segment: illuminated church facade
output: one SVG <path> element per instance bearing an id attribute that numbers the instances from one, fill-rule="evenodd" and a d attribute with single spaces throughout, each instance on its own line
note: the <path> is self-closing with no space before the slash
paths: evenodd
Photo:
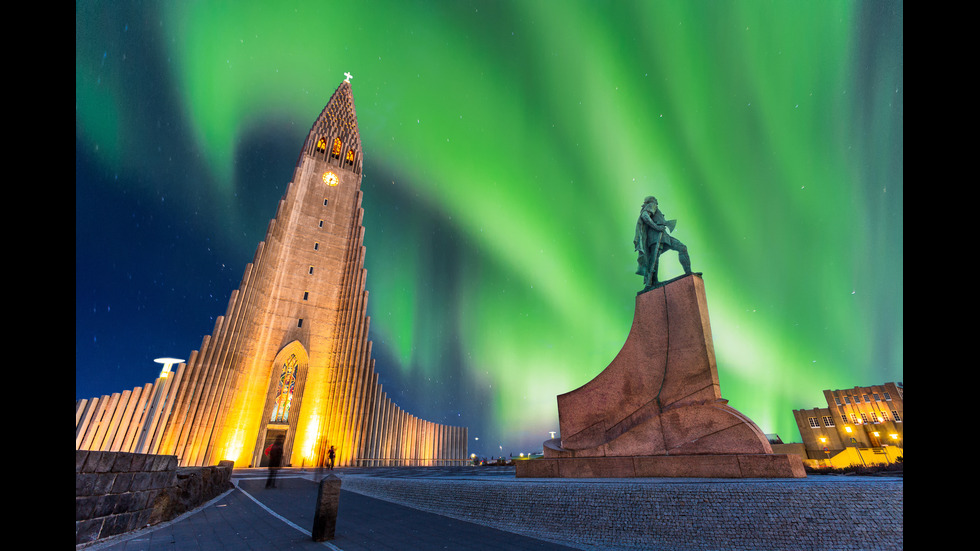
<path id="1" fill-rule="evenodd" d="M 252 262 L 247 265 L 239 288 L 232 292 L 225 315 L 217 318 L 213 331 L 174 373 L 165 372 L 153 383 L 122 392 L 76 402 L 76 449 L 176 455 L 181 466 L 208 465 L 231 459 L 237 467 L 264 466 L 264 450 L 279 436 L 285 437 L 285 464 L 295 466 L 323 466 L 330 448 L 335 448 L 336 466 L 460 465 L 467 460 L 467 429 L 430 422 L 411 415 L 394 404 L 378 382 L 369 334 L 361 200 L 362 152 L 350 80 L 341 83 L 313 125 L 302 150 L 292 178 Z"/>

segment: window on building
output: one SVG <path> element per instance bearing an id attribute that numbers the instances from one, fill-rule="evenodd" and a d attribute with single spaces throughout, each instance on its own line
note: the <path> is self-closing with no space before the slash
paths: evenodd
<path id="1" fill-rule="evenodd" d="M 348 150 L 347 154 L 346 155 L 346 162 L 349 164 L 353 164 L 354 160 L 354 154 L 353 150 Z"/>
<path id="2" fill-rule="evenodd" d="M 308 300 L 309 292 L 304 292 L 303 299 L 304 301 Z"/>
<path id="3" fill-rule="evenodd" d="M 880 397 L 878 393 L 873 393 L 872 396 L 874 401 L 880 401 Z"/>
<path id="4" fill-rule="evenodd" d="M 848 396 L 844 396 L 844 403 L 849 405 L 850 403 L 851 405 L 850 397 Z"/>
<path id="5" fill-rule="evenodd" d="M 314 267 L 312 266 L 310 266 L 309 269 L 309 274 L 312 275 L 314 271 Z"/>
<path id="6" fill-rule="evenodd" d="M 889 420 L 888 413 L 887 411 L 883 410 L 880 413 L 882 420 L 887 422 Z"/>
<path id="7" fill-rule="evenodd" d="M 315 242 L 313 247 L 315 251 L 317 251 L 319 247 L 319 243 L 317 242 Z"/>
<path id="8" fill-rule="evenodd" d="M 867 424 L 868 422 L 868 418 L 866 413 L 861 411 L 860 416 L 864 424 Z"/>
<path id="9" fill-rule="evenodd" d="M 827 427 L 835 427 L 835 424 L 831 416 L 824 416 L 823 418 L 824 426 Z"/>
<path id="10" fill-rule="evenodd" d="M 316 151 L 320 153 L 321 153 L 325 152 L 326 148 L 326 142 L 324 138 L 320 137 L 317 142 L 316 147 Z"/>
<path id="11" fill-rule="evenodd" d="M 324 223 L 323 219 L 322 221 L 321 219 L 319 222 L 319 227 L 322 228 Z"/>
<path id="12" fill-rule="evenodd" d="M 870 397 L 866 394 L 864 394 L 863 397 L 865 403 L 869 403 L 872 401 L 868 398 Z"/>
<path id="13" fill-rule="evenodd" d="M 339 138 L 335 138 L 333 142 L 333 146 L 332 148 L 331 155 L 336 158 L 339 158 L 340 154 L 341 154 L 342 144 L 341 140 Z"/>
<path id="14" fill-rule="evenodd" d="M 808 419 L 811 428 L 820 428 L 817 418 L 813 417 L 809 417 Z"/>
<path id="15" fill-rule="evenodd" d="M 303 324 L 303 319 L 299 317 L 297 327 L 301 328 Z"/>
<path id="16" fill-rule="evenodd" d="M 328 205 L 328 199 L 325 198 L 323 202 L 323 205 L 326 206 Z"/>
<path id="17" fill-rule="evenodd" d="M 888 392 L 884 392 L 883 394 L 885 401 L 890 401 L 892 400 L 889 393 Z"/>
<path id="18" fill-rule="evenodd" d="M 850 413 L 851 423 L 856 425 L 861 423 L 860 422 L 857 417 L 854 413 Z"/>
<path id="19" fill-rule="evenodd" d="M 897 422 L 902 422 L 902 420 L 897 410 L 892 410 L 892 415 L 896 423 Z"/>
<path id="20" fill-rule="evenodd" d="M 840 397 L 835 395 L 834 397 L 836 405 L 839 406 L 841 406 L 842 405 Z"/>
<path id="21" fill-rule="evenodd" d="M 296 377 L 296 373 L 298 366 L 298 361 L 294 353 L 285 361 L 281 367 L 279 379 L 275 396 L 274 407 L 269 421 L 275 423 L 287 423 L 292 399 L 295 388 Z"/>

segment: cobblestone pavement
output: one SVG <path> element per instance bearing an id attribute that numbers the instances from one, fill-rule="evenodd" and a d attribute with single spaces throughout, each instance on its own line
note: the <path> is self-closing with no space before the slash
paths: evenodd
<path id="1" fill-rule="evenodd" d="M 317 483 L 328 471 L 283 469 L 278 489 L 265 490 L 265 469 L 236 469 L 233 477 L 238 487 L 177 520 L 87 548 L 116 551 L 199 550 L 286 550 L 331 549 L 335 551 L 464 549 L 693 551 L 698 550 L 750 550 L 903 549 L 903 478 L 810 476 L 806 479 L 515 479 L 513 467 L 376 467 L 333 470 L 343 481 L 335 540 L 316 544 L 311 537 Z M 877 507 L 864 511 L 853 510 L 853 503 L 874 501 Z"/>
<path id="2" fill-rule="evenodd" d="M 354 474 L 362 476 L 389 478 L 489 478 L 493 477 L 506 478 L 515 478 L 515 470 L 513 466 L 489 466 L 485 467 L 379 467 L 352 469 L 337 469 L 338 474 Z"/>
<path id="3" fill-rule="evenodd" d="M 559 551 L 572 548 L 391 503 L 342 490 L 335 539 L 329 542 L 319 543 L 312 541 L 311 532 L 315 508 L 318 474 L 311 472 L 282 472 L 275 489 L 265 489 L 265 473 L 259 469 L 236 476 L 236 489 L 226 493 L 202 507 L 168 523 L 86 547 L 86 551 L 139 551 L 284 550 L 288 551 L 332 549 L 336 551 L 435 550 L 449 549 Z M 401 476 L 437 476 L 435 471 L 422 470 L 412 475 L 405 469 L 393 469 Z"/>
<path id="4" fill-rule="evenodd" d="M 903 548 L 903 477 L 813 476 L 802 479 L 647 478 L 637 479 L 515 479 L 512 467 L 458 468 L 370 469 L 340 473 L 346 489 L 434 513 L 588 550 L 702 551 L 733 550 L 897 550 Z M 855 510 L 853 503 L 875 502 L 876 506 L 868 510 Z"/>

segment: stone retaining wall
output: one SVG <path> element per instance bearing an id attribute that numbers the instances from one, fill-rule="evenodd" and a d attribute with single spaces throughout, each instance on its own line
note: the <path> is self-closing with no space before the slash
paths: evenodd
<path id="1" fill-rule="evenodd" d="M 177 457 L 117 452 L 104 452 L 76 450 L 76 545 L 124 533 L 171 519 L 215 497 L 231 487 L 232 462 L 224 462 L 214 467 L 177 468 Z"/>
<path id="2" fill-rule="evenodd" d="M 501 482 L 454 480 L 379 478 L 367 476 L 344 476 L 343 489 L 435 513 L 559 543 L 573 542 L 583 549 L 697 550 L 702 549 L 777 549 L 818 550 L 871 549 L 903 549 L 903 480 L 894 479 L 827 477 L 773 481 L 681 479 L 639 483 L 578 481 L 573 482 L 531 481 Z"/>

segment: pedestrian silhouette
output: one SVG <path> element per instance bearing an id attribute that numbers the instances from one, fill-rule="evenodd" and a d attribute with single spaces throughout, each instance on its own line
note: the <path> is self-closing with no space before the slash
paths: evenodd
<path id="1" fill-rule="evenodd" d="M 269 457 L 269 470 L 266 488 L 275 488 L 277 475 L 282 463 L 284 437 L 280 434 L 271 446 L 267 448 L 266 453 Z"/>
<path id="2" fill-rule="evenodd" d="M 334 465 L 336 452 L 335 451 L 335 447 L 331 446 L 328 453 L 329 463 L 329 469 L 333 471 Z"/>

